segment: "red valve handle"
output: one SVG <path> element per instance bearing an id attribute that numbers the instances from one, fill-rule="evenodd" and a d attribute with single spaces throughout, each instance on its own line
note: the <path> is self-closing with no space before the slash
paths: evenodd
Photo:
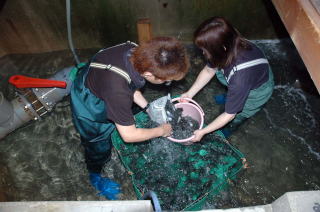
<path id="1" fill-rule="evenodd" d="M 66 88 L 67 85 L 66 82 L 62 81 L 53 80 L 34 78 L 28 77 L 20 75 L 14 75 L 9 78 L 9 83 L 10 83 L 16 87 L 19 88 L 27 88 L 52 87 Z"/>

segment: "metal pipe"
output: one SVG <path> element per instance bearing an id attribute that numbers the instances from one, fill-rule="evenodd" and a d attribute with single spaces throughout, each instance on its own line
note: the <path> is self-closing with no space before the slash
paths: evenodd
<path id="1" fill-rule="evenodd" d="M 71 89 L 72 81 L 69 77 L 70 71 L 75 67 L 68 67 L 56 73 L 53 77 L 49 78 L 49 79 L 53 80 L 64 81 L 68 84 L 66 88 L 56 88 L 58 87 L 50 88 L 34 88 L 32 89 L 33 93 L 37 96 L 37 98 L 42 104 L 46 109 L 47 111 L 51 111 L 56 103 L 62 100 L 65 96 L 69 95 Z"/>
<path id="2" fill-rule="evenodd" d="M 26 102 L 21 96 L 18 96 L 17 98 L 11 101 L 10 105 L 12 109 L 12 112 L 7 113 L 10 114 L 10 118 L 8 119 L 0 125 L 0 139 L 4 138 L 5 136 L 26 123 L 31 120 L 35 118 L 35 115 L 32 110 L 31 105 Z M 1 114 L 6 112 L 6 108 L 1 106 L 0 111 Z M 4 121 L 4 120 L 5 119 L 1 120 Z"/>
<path id="3" fill-rule="evenodd" d="M 5 98 L 2 92 L 0 92 L 0 122 L 0 126 L 1 126 L 6 123 L 12 118 L 13 112 L 13 107 L 11 103 L 7 100 Z"/>
<path id="4" fill-rule="evenodd" d="M 31 120 L 40 120 L 42 116 L 51 111 L 52 111 L 53 107 L 66 96 L 69 95 L 72 85 L 72 81 L 69 77 L 70 73 L 74 67 L 65 68 L 58 72 L 52 77 L 49 79 L 63 81 L 67 83 L 66 89 L 53 87 L 53 88 L 31 88 L 22 89 L 18 90 L 17 97 L 10 102 L 4 98 L 2 91 L 0 93 L 0 139 L 4 138 L 7 135 L 12 132 L 16 129 L 22 126 Z"/>

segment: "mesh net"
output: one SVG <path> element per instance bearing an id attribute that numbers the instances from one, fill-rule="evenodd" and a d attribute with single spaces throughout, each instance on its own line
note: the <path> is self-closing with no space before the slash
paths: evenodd
<path id="1" fill-rule="evenodd" d="M 208 199 L 213 197 L 228 186 L 228 180 L 234 180 L 237 173 L 241 170 L 243 166 L 242 162 L 243 154 L 225 141 L 222 134 L 218 133 L 206 135 L 201 142 L 190 145 L 184 145 L 172 142 L 165 138 L 157 138 L 141 143 L 124 143 L 117 131 L 115 131 L 112 136 L 113 144 L 132 179 L 138 199 L 148 191 L 154 191 L 157 195 L 162 209 L 167 210 L 199 210 Z M 149 128 L 153 126 L 153 122 L 149 120 L 148 114 L 141 112 L 135 116 L 137 127 L 144 128 Z"/>

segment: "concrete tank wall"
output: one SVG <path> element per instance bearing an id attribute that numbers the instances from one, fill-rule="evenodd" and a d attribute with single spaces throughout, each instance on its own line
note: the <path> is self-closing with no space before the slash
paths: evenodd
<path id="1" fill-rule="evenodd" d="M 279 27 L 274 28 L 274 16 L 270 13 L 274 13 L 274 9 L 270 1 L 262 0 L 248 0 L 239 2 L 239 0 L 129 0 L 96 0 L 92 1 L 84 0 L 73 0 L 71 4 L 73 38 L 75 48 L 79 49 L 104 47 L 108 45 L 128 40 L 137 41 L 137 35 L 136 24 L 138 19 L 143 18 L 150 18 L 154 36 L 164 35 L 175 36 L 186 42 L 191 42 L 193 32 L 200 22 L 209 17 L 217 15 L 227 17 L 247 38 L 254 39 L 276 38 Z M 16 53 L 37 53 L 68 49 L 66 15 L 66 0 L 49 1 L 35 0 L 31 1 L 11 0 L 6 0 L 0 7 L 0 56 Z M 279 23 L 281 27 L 281 21 Z"/>

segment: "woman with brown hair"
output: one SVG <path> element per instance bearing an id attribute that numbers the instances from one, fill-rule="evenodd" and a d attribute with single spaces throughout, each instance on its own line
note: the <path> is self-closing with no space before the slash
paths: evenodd
<path id="1" fill-rule="evenodd" d="M 206 134 L 222 128 L 222 131 L 227 138 L 239 125 L 259 111 L 262 107 L 271 97 L 274 86 L 273 74 L 266 58 L 261 50 L 253 43 L 243 38 L 237 30 L 225 19 L 221 17 L 213 17 L 203 21 L 194 33 L 194 41 L 197 47 L 201 49 L 204 55 L 207 60 L 207 64 L 199 74 L 196 80 L 189 90 L 181 96 L 192 98 L 216 75 L 219 81 L 228 88 L 225 99 L 219 100 L 225 104 L 225 111 L 204 128 L 194 132 L 194 142 L 200 141 L 202 137 Z"/>
<path id="2" fill-rule="evenodd" d="M 71 104 L 74 124 L 81 137 L 81 142 L 85 150 L 85 159 L 90 176 L 90 180 L 94 187 L 109 199 L 115 199 L 120 190 L 117 184 L 106 178 L 102 178 L 100 174 L 104 164 L 110 159 L 112 143 L 111 142 L 111 134 L 116 127 L 120 135 L 125 142 L 140 142 L 160 136 L 166 137 L 171 134 L 172 129 L 170 124 L 164 124 L 156 128 L 148 129 L 136 128 L 135 123 L 134 116 L 131 110 L 133 102 L 142 108 L 146 109 L 148 102 L 143 96 L 139 89 L 143 87 L 146 81 L 155 84 L 160 84 L 169 81 L 182 79 L 186 75 L 189 66 L 185 48 L 177 39 L 169 37 L 159 37 L 151 40 L 138 46 L 136 44 L 129 42 L 101 50 L 83 68 L 79 70 L 73 84 L 71 91 Z"/>

